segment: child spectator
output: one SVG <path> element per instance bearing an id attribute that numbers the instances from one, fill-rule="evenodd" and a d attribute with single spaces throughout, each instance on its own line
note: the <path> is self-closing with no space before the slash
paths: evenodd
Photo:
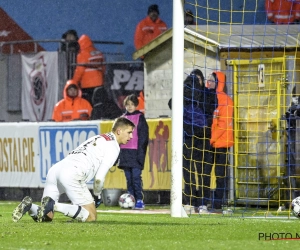
<path id="1" fill-rule="evenodd" d="M 138 99 L 136 95 L 133 94 L 128 96 L 124 100 L 124 104 L 126 111 L 123 116 L 132 121 L 136 126 L 133 132 L 133 139 L 125 145 L 121 146 L 119 168 L 124 170 L 125 175 L 127 184 L 128 193 L 132 194 L 135 197 L 136 201 L 135 209 L 144 209 L 145 207 L 143 200 L 142 183 L 142 170 L 144 169 L 144 165 L 148 143 L 149 135 L 149 128 L 143 113 L 136 109 L 139 103 Z"/>

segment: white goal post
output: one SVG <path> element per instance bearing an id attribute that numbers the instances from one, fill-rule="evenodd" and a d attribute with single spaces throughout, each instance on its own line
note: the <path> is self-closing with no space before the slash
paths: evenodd
<path id="1" fill-rule="evenodd" d="M 171 217 L 184 217 L 182 203 L 182 181 L 183 175 L 182 170 L 183 140 L 183 91 L 184 69 L 184 5 L 183 0 L 173 0 L 173 20 L 172 53 L 172 101 L 172 157 L 171 180 Z"/>

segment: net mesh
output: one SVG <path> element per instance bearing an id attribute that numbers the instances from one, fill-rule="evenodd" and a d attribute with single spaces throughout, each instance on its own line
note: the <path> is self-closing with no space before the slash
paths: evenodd
<path id="1" fill-rule="evenodd" d="M 300 2 L 284 0 L 247 0 L 219 0 L 215 1 L 205 0 L 185 1 L 185 49 L 184 116 L 183 176 L 183 205 L 188 213 L 207 214 L 266 216 L 280 218 L 290 218 L 291 213 L 290 202 L 300 195 L 298 188 L 300 180 L 300 170 L 299 166 L 300 154 L 299 112 L 297 112 L 300 91 L 299 80 L 298 52 L 299 40 L 298 29 Z M 199 69 L 203 74 L 203 79 L 192 70 Z M 225 88 L 220 87 L 224 81 L 221 74 L 225 74 Z M 201 88 L 201 81 L 206 87 Z M 217 86 L 215 92 L 213 84 Z"/>

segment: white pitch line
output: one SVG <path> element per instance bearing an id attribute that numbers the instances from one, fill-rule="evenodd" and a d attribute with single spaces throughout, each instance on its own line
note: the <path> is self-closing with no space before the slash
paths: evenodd
<path id="1" fill-rule="evenodd" d="M 97 210 L 97 212 L 102 213 L 113 213 L 130 214 L 170 214 L 170 210 L 160 209 L 162 210 L 140 210 L 126 209 L 123 209 L 119 210 Z"/>

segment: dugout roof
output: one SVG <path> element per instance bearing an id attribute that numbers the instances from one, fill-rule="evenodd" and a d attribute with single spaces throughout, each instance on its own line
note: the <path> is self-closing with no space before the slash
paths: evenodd
<path id="1" fill-rule="evenodd" d="M 188 26 L 184 28 L 184 39 L 210 50 L 216 52 L 223 49 L 253 49 L 264 48 L 266 49 L 271 48 L 272 50 L 277 49 L 294 49 L 299 46 L 299 37 L 300 25 L 275 25 L 269 25 L 196 25 Z M 145 46 L 138 50 L 133 55 L 133 59 L 136 59 L 146 54 L 164 42 L 172 37 L 172 28 L 162 34 Z"/>

